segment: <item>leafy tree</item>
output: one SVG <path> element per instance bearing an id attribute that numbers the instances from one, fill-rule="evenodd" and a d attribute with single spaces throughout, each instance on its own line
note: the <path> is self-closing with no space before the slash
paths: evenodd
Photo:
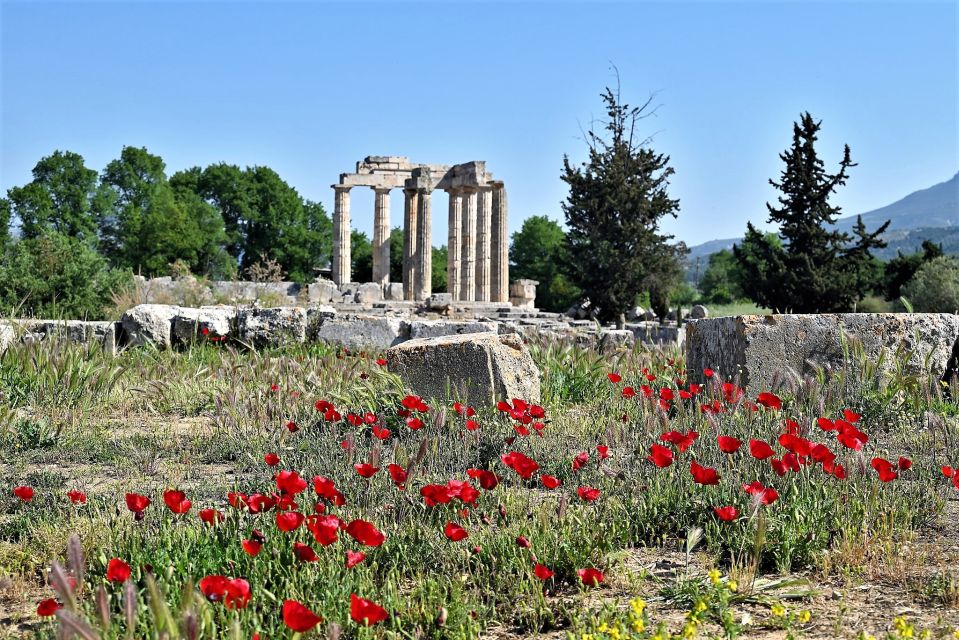
<path id="1" fill-rule="evenodd" d="M 889 225 L 888 221 L 873 233 L 867 232 L 860 218 L 854 230 L 855 241 L 846 233 L 830 229 L 841 209 L 828 201 L 838 188 L 846 183 L 848 169 L 854 166 L 847 144 L 837 174 L 827 174 L 814 146 L 821 126 L 807 111 L 794 126 L 792 146 L 779 156 L 786 165 L 779 181 L 769 181 L 781 194 L 777 207 L 767 203 L 769 222 L 778 223 L 783 241 L 779 246 L 749 223 L 743 243 L 733 248 L 742 268 L 744 292 L 756 303 L 776 310 L 803 313 L 851 310 L 873 285 L 875 273 L 870 249 L 886 246 L 880 237 Z"/>
<path id="2" fill-rule="evenodd" d="M 372 281 L 372 246 L 371 242 L 365 233 L 355 230 L 351 230 L 351 281 L 363 283 Z"/>
<path id="3" fill-rule="evenodd" d="M 71 152 L 55 151 L 52 155 L 42 158 L 32 170 L 33 180 L 22 187 L 15 187 L 8 190 L 9 207 L 20 222 L 21 237 L 34 238 L 48 231 L 54 231 L 82 239 L 92 240 L 96 238 L 97 222 L 92 208 L 97 188 L 97 172 L 85 166 L 81 155 Z"/>
<path id="4" fill-rule="evenodd" d="M 560 312 L 564 311 L 578 300 L 581 293 L 569 280 L 564 270 L 569 261 L 566 244 L 566 233 L 558 223 L 545 216 L 532 216 L 524 221 L 522 229 L 512 235 L 509 252 L 511 278 L 526 278 L 538 281 L 536 305 L 544 310 Z"/>
<path id="5" fill-rule="evenodd" d="M 572 279 L 594 305 L 601 320 L 615 319 L 622 327 L 625 312 L 645 287 L 656 286 L 658 292 L 667 292 L 671 285 L 665 281 L 679 271 L 676 267 L 682 247 L 669 244 L 670 237 L 659 232 L 659 221 L 665 215 L 677 216 L 679 201 L 668 196 L 668 180 L 673 173 L 668 156 L 657 153 L 648 146 L 649 140 L 640 140 L 636 129 L 638 121 L 647 114 L 648 103 L 634 108 L 620 102 L 619 93 L 607 88 L 602 95 L 608 118 L 603 124 L 605 134 L 591 130 L 587 131 L 588 161 L 577 167 L 571 165 L 568 156 L 564 156 L 562 180 L 569 185 L 570 192 L 563 206 L 566 219 L 569 262 Z"/>
<path id="6" fill-rule="evenodd" d="M 7 248 L 0 263 L 0 313 L 49 318 L 73 318 L 102 319 L 111 305 L 112 293 L 130 284 L 132 274 L 128 271 L 110 268 L 105 259 L 94 249 L 89 241 L 52 231 L 37 236 L 23 239 L 14 243 Z"/>
<path id="7" fill-rule="evenodd" d="M 703 298 L 707 302 L 718 304 L 728 304 L 745 297 L 742 286 L 742 274 L 739 263 L 734 253 L 726 248 L 709 256 L 708 265 L 699 283 Z"/>
<path id="8" fill-rule="evenodd" d="M 884 269 L 882 290 L 886 300 L 893 301 L 897 300 L 902 296 L 901 289 L 915 274 L 923 264 L 944 255 L 941 246 L 936 244 L 929 240 L 923 240 L 921 250 L 911 254 L 905 255 L 900 251 L 895 258 L 886 263 Z"/>
<path id="9" fill-rule="evenodd" d="M 903 296 L 910 302 L 914 310 L 918 312 L 931 312 L 954 313 L 959 312 L 959 260 L 951 256 L 939 256 L 923 264 L 906 285 L 902 289 Z"/>
<path id="10" fill-rule="evenodd" d="M 448 249 L 446 245 L 439 247 L 432 247 L 432 258 L 431 291 L 434 293 L 448 292 L 447 270 L 448 254 Z"/>
<path id="11" fill-rule="evenodd" d="M 10 241 L 10 226 L 12 215 L 11 208 L 11 204 L 9 200 L 4 198 L 0 198 L 0 256 Z"/>

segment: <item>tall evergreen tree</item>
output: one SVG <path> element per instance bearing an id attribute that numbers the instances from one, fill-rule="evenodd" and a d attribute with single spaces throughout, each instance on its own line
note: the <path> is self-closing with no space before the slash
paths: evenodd
<path id="1" fill-rule="evenodd" d="M 567 226 L 567 244 L 572 278 L 591 302 L 601 320 L 616 320 L 621 326 L 626 310 L 634 305 L 637 295 L 646 288 L 664 289 L 664 279 L 677 272 L 675 266 L 685 247 L 669 244 L 671 236 L 662 234 L 658 228 L 662 216 L 677 216 L 679 201 L 668 196 L 668 180 L 673 173 L 668 157 L 649 148 L 649 139 L 641 140 L 637 129 L 638 121 L 646 115 L 649 102 L 638 108 L 621 103 L 619 93 L 607 88 L 602 95 L 608 119 L 603 123 L 605 132 L 587 131 L 588 161 L 575 168 L 565 155 L 562 180 L 569 185 L 569 194 L 563 205 Z"/>
<path id="2" fill-rule="evenodd" d="M 743 270 L 745 294 L 758 304 L 782 312 L 788 311 L 800 313 L 849 311 L 875 283 L 871 249 L 886 246 L 880 237 L 889 225 L 888 221 L 873 233 L 867 232 L 860 218 L 854 231 L 855 241 L 850 235 L 832 228 L 841 209 L 828 201 L 838 188 L 846 184 L 849 168 L 854 166 L 849 147 L 845 146 L 838 173 L 828 174 L 814 147 L 821 124 L 806 111 L 794 125 L 792 146 L 779 156 L 785 164 L 779 181 L 769 181 L 780 193 L 777 206 L 767 203 L 768 221 L 777 224 L 784 243 L 778 244 L 749 224 L 742 244 L 733 248 Z"/>

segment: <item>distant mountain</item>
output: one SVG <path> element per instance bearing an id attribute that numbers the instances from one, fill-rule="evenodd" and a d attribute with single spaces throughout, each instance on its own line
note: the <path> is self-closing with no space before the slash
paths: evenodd
<path id="1" fill-rule="evenodd" d="M 867 229 L 875 229 L 887 220 L 892 221 L 884 237 L 889 246 L 885 249 L 876 251 L 875 255 L 884 260 L 894 257 L 898 250 L 907 253 L 916 251 L 925 238 L 942 244 L 945 252 L 959 255 L 959 171 L 951 179 L 928 188 L 914 192 L 887 206 L 862 214 Z M 713 240 L 691 247 L 687 259 L 689 279 L 696 280 L 708 262 L 708 256 L 723 249 L 731 249 L 734 244 L 741 241 L 742 237 L 736 238 Z M 842 231 L 851 232 L 856 222 L 856 215 L 840 218 L 835 225 Z"/>

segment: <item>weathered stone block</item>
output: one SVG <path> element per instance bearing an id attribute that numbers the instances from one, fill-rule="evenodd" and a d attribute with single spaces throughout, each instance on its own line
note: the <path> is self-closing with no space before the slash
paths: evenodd
<path id="1" fill-rule="evenodd" d="M 337 313 L 336 309 L 329 305 L 321 305 L 314 307 L 307 308 L 307 331 L 306 335 L 308 340 L 313 341 L 317 340 L 318 333 L 322 324 L 336 317 Z"/>
<path id="2" fill-rule="evenodd" d="M 392 317 L 360 315 L 332 318 L 323 322 L 317 331 L 316 339 L 333 344 L 338 344 L 354 348 L 369 348 L 384 349 L 409 339 L 409 323 L 398 318 Z"/>
<path id="3" fill-rule="evenodd" d="M 689 317 L 691 319 L 705 319 L 709 317 L 708 309 L 703 305 L 698 304 L 693 306 L 690 312 Z"/>
<path id="4" fill-rule="evenodd" d="M 529 279 L 518 279 L 510 284 L 509 294 L 511 303 L 514 307 L 525 308 L 535 308 L 536 287 L 540 282 Z"/>
<path id="5" fill-rule="evenodd" d="M 236 318 L 236 313 L 234 309 L 227 307 L 212 307 L 208 308 L 192 309 L 183 308 L 172 318 L 172 340 L 178 343 L 189 344 L 201 339 L 223 337 L 231 335 Z"/>
<path id="6" fill-rule="evenodd" d="M 384 299 L 390 301 L 403 301 L 403 287 L 402 283 L 386 283 L 384 286 Z"/>
<path id="7" fill-rule="evenodd" d="M 599 341 L 598 345 L 601 352 L 608 353 L 623 349 L 627 350 L 633 348 L 636 340 L 633 332 L 625 329 L 620 330 L 612 329 L 602 330 L 598 337 Z"/>
<path id="8" fill-rule="evenodd" d="M 306 335 L 306 310 L 300 307 L 278 307 L 262 309 L 255 308 L 249 309 L 241 309 L 237 316 L 237 331 L 240 340 L 248 345 L 258 348 L 278 345 L 288 342 L 304 342 Z"/>
<path id="9" fill-rule="evenodd" d="M 121 317 L 120 322 L 125 338 L 125 344 L 131 346 L 139 346 L 152 344 L 159 348 L 169 348 L 171 344 L 172 328 L 172 320 L 181 311 L 181 307 L 170 305 L 142 304 L 127 310 Z"/>
<path id="10" fill-rule="evenodd" d="M 959 315 L 946 314 L 799 314 L 753 315 L 697 320 L 688 323 L 686 350 L 688 376 L 694 381 L 703 381 L 703 369 L 712 368 L 725 379 L 740 378 L 740 384 L 753 393 L 769 389 L 776 376 L 801 376 L 813 373 L 819 368 L 835 369 L 844 365 L 844 338 L 861 344 L 865 357 L 876 363 L 884 351 L 883 371 L 890 374 L 898 359 L 905 359 L 906 372 L 943 377 L 949 358 L 959 339 Z"/>
<path id="11" fill-rule="evenodd" d="M 538 403 L 540 396 L 539 373 L 528 350 L 518 335 L 484 333 L 411 340 L 387 350 L 388 370 L 399 375 L 412 392 L 428 398 L 447 399 L 449 389 L 457 399 L 478 407 L 494 405 L 497 401 L 519 398 Z"/>
<path id="12" fill-rule="evenodd" d="M 464 321 L 442 320 L 420 320 L 410 323 L 410 338 L 414 339 L 477 333 L 497 332 L 497 323 L 490 321 Z"/>
<path id="13" fill-rule="evenodd" d="M 337 297 L 339 294 L 337 287 L 331 280 L 319 279 L 308 285 L 308 299 L 310 303 L 318 303 L 323 304 L 331 302 L 336 294 Z"/>
<path id="14" fill-rule="evenodd" d="M 383 290 L 382 285 L 375 283 L 363 283 L 357 287 L 354 297 L 355 303 L 366 304 L 371 304 L 375 302 L 379 302 L 383 300 Z"/>
<path id="15" fill-rule="evenodd" d="M 452 294 L 448 293 L 434 293 L 427 299 L 426 304 L 427 308 L 434 310 L 446 310 L 452 307 L 453 303 Z"/>

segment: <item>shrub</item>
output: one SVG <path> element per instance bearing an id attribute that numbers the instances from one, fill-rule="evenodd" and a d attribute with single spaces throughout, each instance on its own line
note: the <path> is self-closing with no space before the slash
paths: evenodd
<path id="1" fill-rule="evenodd" d="M 902 289 L 904 295 L 911 303 L 916 312 L 945 312 L 950 313 L 959 311 L 959 262 L 956 258 L 943 256 L 927 262 L 920 267 L 912 278 Z"/>
<path id="2" fill-rule="evenodd" d="M 55 232 L 50 232 L 35 238 L 21 240 L 8 247 L 0 261 L 0 314 L 54 318 L 101 319 L 105 317 L 107 308 L 112 306 L 111 293 L 129 285 L 133 277 L 129 271 L 109 268 L 105 259 L 87 242 Z"/>

